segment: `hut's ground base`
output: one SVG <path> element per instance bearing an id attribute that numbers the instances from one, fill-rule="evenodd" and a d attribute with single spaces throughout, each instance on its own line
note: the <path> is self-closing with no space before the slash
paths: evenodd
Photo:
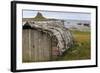
<path id="1" fill-rule="evenodd" d="M 91 57 L 91 47 L 90 49 L 91 45 L 90 42 L 91 44 L 90 37 L 90 32 L 74 31 L 72 31 L 73 37 L 74 35 L 74 41 L 75 39 L 74 46 L 73 44 L 72 48 L 70 48 L 61 56 L 60 56 L 57 58 L 50 60 L 48 61 L 66 61 L 69 60 L 67 61 L 71 60 L 69 61 L 74 60 L 81 60 L 90 59 Z M 43 61 L 42 61 L 40 62 L 45 62 Z M 26 63 L 25 61 L 24 63 Z M 28 61 L 27 62 L 28 64 Z M 29 62 L 30 62 L 30 61 L 29 60 Z"/>
<path id="2" fill-rule="evenodd" d="M 61 56 L 57 59 L 56 58 L 57 61 L 66 60 L 81 60 L 90 59 L 91 57 L 91 46 L 90 42 L 91 44 L 90 37 L 90 32 L 74 31 L 72 31 L 72 33 L 74 37 L 75 42 L 76 43 L 72 46 L 73 47 L 68 50 Z"/>

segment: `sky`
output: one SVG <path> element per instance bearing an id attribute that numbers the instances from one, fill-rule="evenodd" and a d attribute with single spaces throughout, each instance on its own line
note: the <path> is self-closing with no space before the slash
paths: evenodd
<path id="1" fill-rule="evenodd" d="M 34 18 L 36 16 L 37 12 L 43 13 L 41 14 L 46 18 L 52 18 L 59 19 L 68 20 L 66 19 L 75 20 L 86 20 L 90 21 L 91 19 L 91 14 L 90 13 L 86 13 L 80 12 L 82 13 L 76 12 L 62 12 L 48 11 L 41 11 L 27 10 L 23 10 L 23 18 Z"/>

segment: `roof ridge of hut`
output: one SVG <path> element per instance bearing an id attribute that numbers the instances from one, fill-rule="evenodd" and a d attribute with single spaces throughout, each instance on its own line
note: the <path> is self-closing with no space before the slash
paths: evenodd
<path id="1" fill-rule="evenodd" d="M 23 26 L 23 29 L 31 29 L 32 28 L 30 24 L 28 23 L 30 22 L 26 22 Z"/>

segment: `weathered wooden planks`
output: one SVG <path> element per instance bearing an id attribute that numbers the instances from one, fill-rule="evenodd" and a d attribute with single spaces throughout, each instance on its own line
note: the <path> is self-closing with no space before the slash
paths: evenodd
<path id="1" fill-rule="evenodd" d="M 22 38 L 23 38 L 22 44 L 23 42 L 23 47 L 22 45 L 23 49 L 22 51 L 23 57 L 23 62 L 34 62 L 43 61 L 47 61 L 51 59 L 51 48 L 52 50 L 51 42 L 51 38 L 48 33 L 38 30 L 32 29 L 23 29 L 23 34 L 22 32 L 23 36 Z"/>

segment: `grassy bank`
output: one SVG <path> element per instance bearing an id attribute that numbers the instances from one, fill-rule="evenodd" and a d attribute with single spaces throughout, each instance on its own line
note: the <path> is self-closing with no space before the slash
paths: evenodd
<path id="1" fill-rule="evenodd" d="M 66 51 L 62 56 L 57 59 L 58 60 L 77 60 L 90 59 L 91 55 L 89 54 L 91 53 L 90 50 L 91 52 L 90 45 L 90 32 L 74 31 L 71 31 L 73 35 L 74 39 L 74 45 L 70 48 L 68 48 L 70 49 Z"/>

